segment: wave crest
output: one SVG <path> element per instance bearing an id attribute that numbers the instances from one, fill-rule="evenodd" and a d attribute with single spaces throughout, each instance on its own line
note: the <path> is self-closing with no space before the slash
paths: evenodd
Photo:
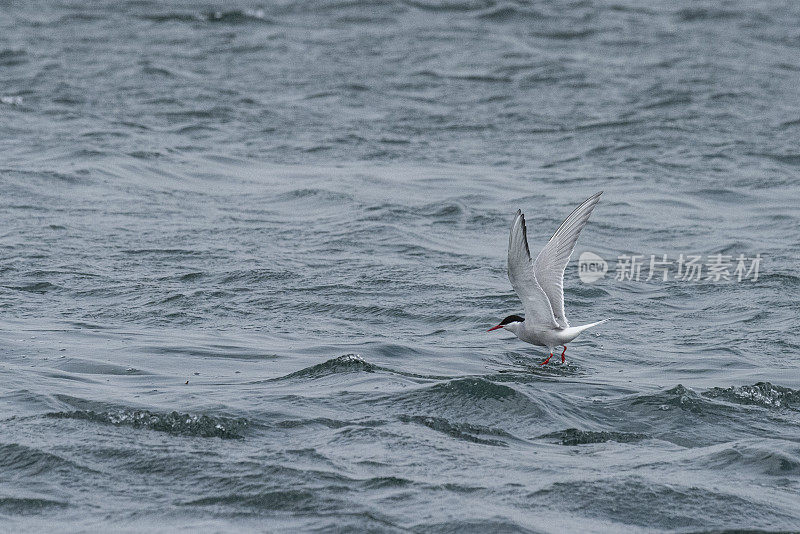
<path id="1" fill-rule="evenodd" d="M 612 431 L 595 431 L 581 430 L 574 428 L 570 428 L 564 430 L 551 433 L 543 436 L 545 438 L 556 438 L 560 440 L 562 445 L 569 446 L 588 444 L 603 443 L 608 441 L 612 441 L 620 443 L 628 443 L 642 440 L 649 437 L 644 434 Z"/>
<path id="2" fill-rule="evenodd" d="M 795 406 L 800 407 L 800 392 L 786 387 L 774 385 L 768 382 L 759 382 L 753 385 L 735 386 L 724 388 L 715 387 L 701 394 L 709 398 L 716 398 L 737 404 L 754 405 L 770 408 L 778 408 Z"/>
<path id="3" fill-rule="evenodd" d="M 97 412 L 90 410 L 76 410 L 78 411 L 49 413 L 46 417 L 61 419 L 73 419 L 134 428 L 142 428 L 169 433 L 202 437 L 217 437 L 225 439 L 235 439 L 243 437 L 243 433 L 249 424 L 247 420 L 243 418 L 236 419 L 203 415 L 192 415 L 174 411 L 168 414 L 159 414 L 144 410 L 122 410 L 114 412 Z"/>
<path id="4" fill-rule="evenodd" d="M 405 423 L 414 423 L 423 425 L 431 429 L 445 434 L 455 438 L 474 443 L 497 446 L 507 446 L 506 442 L 498 439 L 479 437 L 481 435 L 487 435 L 510 438 L 514 438 L 512 435 L 502 430 L 484 426 L 467 423 L 457 423 L 451 422 L 444 418 L 439 417 L 425 416 L 400 415 L 399 420 Z"/>
<path id="5" fill-rule="evenodd" d="M 281 377 L 281 379 L 312 378 L 320 378 L 330 375 L 342 373 L 363 372 L 373 373 L 380 368 L 364 360 L 360 355 L 354 354 L 347 354 L 313 366 L 305 368 Z"/>

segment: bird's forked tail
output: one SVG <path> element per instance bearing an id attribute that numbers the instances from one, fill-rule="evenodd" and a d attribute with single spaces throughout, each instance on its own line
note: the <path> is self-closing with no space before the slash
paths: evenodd
<path id="1" fill-rule="evenodd" d="M 564 330 L 562 334 L 567 342 L 573 340 L 583 331 L 596 326 L 605 323 L 610 319 L 604 319 L 593 323 L 573 327 L 569 327 Z"/>

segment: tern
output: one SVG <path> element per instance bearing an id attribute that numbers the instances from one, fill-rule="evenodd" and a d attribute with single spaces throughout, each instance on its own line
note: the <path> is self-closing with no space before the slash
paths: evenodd
<path id="1" fill-rule="evenodd" d="M 563 346 L 561 361 L 565 361 L 566 345 L 587 329 L 604 323 L 607 319 L 584 325 L 571 327 L 567 321 L 564 304 L 563 285 L 564 272 L 580 233 L 600 199 L 602 191 L 588 198 L 565 219 L 535 259 L 531 259 L 524 216 L 521 210 L 517 210 L 510 231 L 508 251 L 508 277 L 525 310 L 525 317 L 510 315 L 488 331 L 502 328 L 515 334 L 520 340 L 534 345 L 548 347 L 551 353 L 540 365 L 548 364 L 556 347 Z"/>

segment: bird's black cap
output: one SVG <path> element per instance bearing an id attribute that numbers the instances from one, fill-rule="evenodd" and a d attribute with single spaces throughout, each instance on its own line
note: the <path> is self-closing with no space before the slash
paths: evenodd
<path id="1" fill-rule="evenodd" d="M 500 326 L 501 326 L 514 322 L 523 322 L 524 318 L 517 315 L 510 315 L 501 321 Z"/>

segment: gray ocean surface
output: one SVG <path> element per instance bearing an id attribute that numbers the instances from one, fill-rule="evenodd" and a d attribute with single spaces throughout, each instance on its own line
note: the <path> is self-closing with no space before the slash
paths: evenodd
<path id="1" fill-rule="evenodd" d="M 791 1 L 698 2 L 445 0 L 294 2 L 89 1 L 3 2 L 0 6 L 0 527 L 4 532 L 365 532 L 698 532 L 737 529 L 800 531 L 800 5 Z M 613 318 L 569 344 L 566 364 L 539 365 L 546 352 L 488 328 L 522 308 L 504 273 L 508 231 L 515 210 L 523 209 L 534 254 L 580 201 L 604 189 L 565 274 L 566 311 L 573 325 Z M 617 281 L 613 269 L 619 255 L 698 255 L 761 256 L 758 280 L 729 281 L 664 279 Z M 611 262 L 608 275 L 592 284 L 579 281 L 577 257 L 588 250 Z"/>

